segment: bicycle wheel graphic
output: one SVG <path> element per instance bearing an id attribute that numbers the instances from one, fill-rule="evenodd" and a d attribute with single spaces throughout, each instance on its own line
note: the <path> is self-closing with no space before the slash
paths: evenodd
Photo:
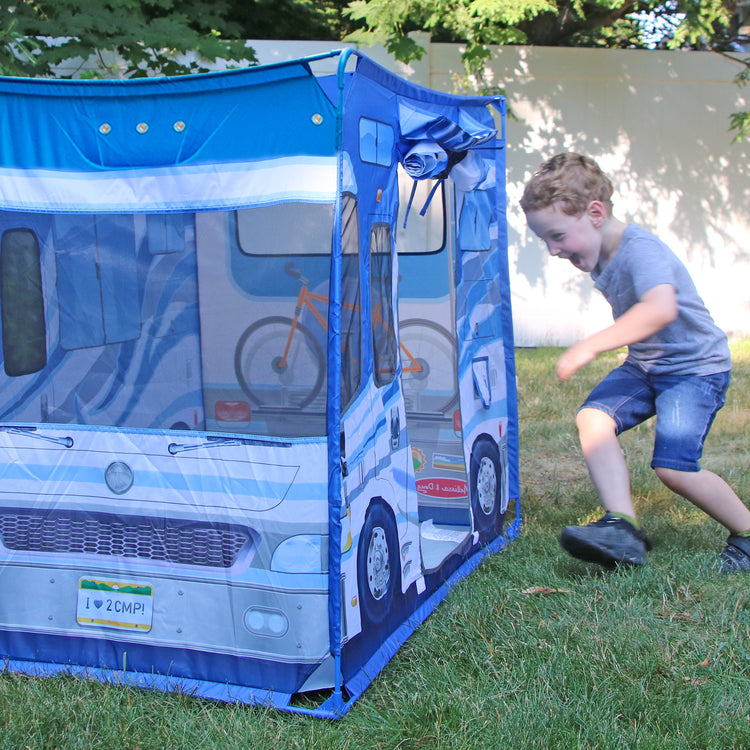
<path id="1" fill-rule="evenodd" d="M 282 408 L 303 408 L 312 402 L 321 390 L 325 373 L 325 361 L 320 345 L 310 331 L 298 322 L 296 326 L 285 363 L 283 357 L 293 321 L 285 317 L 268 317 L 260 320 L 248 327 L 241 336 L 236 346 L 234 363 L 237 380 L 249 398 L 257 405 Z"/>
<path id="2" fill-rule="evenodd" d="M 407 411 L 444 413 L 456 403 L 458 398 L 457 369 L 457 348 L 455 340 L 447 330 L 437 324 L 425 319 L 410 319 L 402 322 L 399 327 L 402 368 L 402 385 Z"/>

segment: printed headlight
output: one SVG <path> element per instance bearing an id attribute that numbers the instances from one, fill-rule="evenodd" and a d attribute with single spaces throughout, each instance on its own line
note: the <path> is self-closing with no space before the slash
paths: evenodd
<path id="1" fill-rule="evenodd" d="M 281 637 L 288 631 L 288 623 L 287 619 L 283 613 L 279 611 L 262 608 L 250 608 L 244 614 L 244 623 L 246 628 L 251 632 L 260 635 L 275 637 Z"/>
<path id="2" fill-rule="evenodd" d="M 134 479 L 134 475 L 132 469 L 125 463 L 120 461 L 116 461 L 109 464 L 105 472 L 105 481 L 111 492 L 117 495 L 121 495 L 127 492 L 132 486 Z"/>
<path id="3" fill-rule="evenodd" d="M 271 570 L 286 573 L 327 573 L 328 563 L 327 539 L 319 535 L 298 535 L 285 540 L 276 548 L 271 561 Z"/>

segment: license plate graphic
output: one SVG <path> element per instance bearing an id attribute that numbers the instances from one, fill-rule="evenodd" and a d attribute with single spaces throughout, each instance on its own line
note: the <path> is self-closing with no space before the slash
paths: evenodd
<path id="1" fill-rule="evenodd" d="M 151 585 L 83 579 L 79 580 L 77 607 L 77 622 L 84 626 L 99 626 L 144 632 L 150 631 L 153 617 L 153 589 Z"/>

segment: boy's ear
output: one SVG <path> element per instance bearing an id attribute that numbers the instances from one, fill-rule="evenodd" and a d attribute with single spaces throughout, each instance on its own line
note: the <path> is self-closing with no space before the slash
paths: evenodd
<path id="1" fill-rule="evenodd" d="M 590 217 L 594 226 L 598 228 L 601 227 L 608 217 L 608 213 L 602 201 L 594 200 L 589 203 L 586 210 L 586 214 Z"/>

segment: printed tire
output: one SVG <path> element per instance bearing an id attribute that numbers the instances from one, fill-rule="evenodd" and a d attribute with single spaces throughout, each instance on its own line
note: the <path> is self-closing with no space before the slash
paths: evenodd
<path id="1" fill-rule="evenodd" d="M 400 572 L 397 529 L 392 515 L 381 501 L 375 501 L 369 509 L 359 537 L 358 556 L 358 583 L 360 607 L 364 631 L 366 623 L 378 624 L 384 621 L 393 607 L 396 596 L 400 589 Z"/>
<path id="2" fill-rule="evenodd" d="M 481 544 L 485 544 L 493 538 L 502 520 L 500 507 L 502 500 L 502 480 L 501 465 L 498 447 L 490 438 L 484 438 L 477 441 L 472 452 L 470 464 L 470 478 L 471 508 L 474 528 L 479 534 Z"/>
<path id="3" fill-rule="evenodd" d="M 321 390 L 325 372 L 325 361 L 321 347 L 311 332 L 303 325 L 297 322 L 285 366 L 279 366 L 293 323 L 293 319 L 279 316 L 261 319 L 247 328 L 237 342 L 234 361 L 236 377 L 244 392 L 256 405 L 282 407 L 303 408 L 312 402 Z"/>
<path id="4" fill-rule="evenodd" d="M 458 401 L 456 365 L 457 359 L 457 348 L 455 340 L 448 331 L 441 326 L 426 319 L 412 319 L 403 321 L 399 326 L 400 350 L 403 371 L 401 378 L 408 411 L 445 413 Z M 408 371 L 413 367 L 412 358 L 421 369 L 413 372 Z"/>

